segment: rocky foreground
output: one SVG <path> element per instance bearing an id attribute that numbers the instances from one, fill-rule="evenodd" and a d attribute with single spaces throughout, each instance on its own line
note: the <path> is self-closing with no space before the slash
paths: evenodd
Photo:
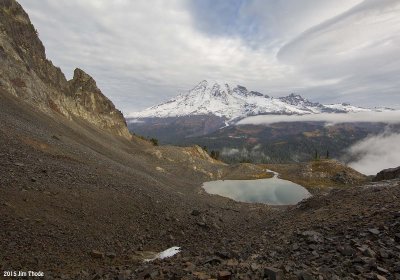
<path id="1" fill-rule="evenodd" d="M 195 248 L 184 248 L 181 253 L 169 259 L 155 261 L 135 266 L 113 266 L 99 270 L 84 270 L 73 277 L 88 277 L 110 279 L 150 279 L 353 279 L 400 279 L 400 204 L 399 200 L 400 190 L 400 180 L 380 182 L 342 190 L 334 190 L 328 195 L 314 197 L 286 210 L 272 210 L 265 219 L 262 231 L 256 232 L 243 223 L 237 237 L 231 238 L 221 238 Z M 200 230 L 206 236 L 212 229 L 205 227 Z M 208 217 L 210 213 L 200 213 L 198 217 Z"/>

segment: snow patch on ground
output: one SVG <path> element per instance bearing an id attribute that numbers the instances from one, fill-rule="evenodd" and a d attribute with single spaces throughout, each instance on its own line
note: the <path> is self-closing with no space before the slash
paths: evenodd
<path id="1" fill-rule="evenodd" d="M 266 169 L 266 172 L 271 173 L 273 173 L 274 177 L 273 175 L 273 178 L 278 178 L 279 175 L 280 174 L 272 170 L 268 169 Z"/>
<path id="2" fill-rule="evenodd" d="M 149 262 L 158 259 L 163 259 L 171 257 L 181 252 L 181 248 L 176 246 L 174 247 L 168 248 L 168 249 L 159 253 L 154 256 L 154 258 L 146 259 L 145 258 L 144 262 Z"/>

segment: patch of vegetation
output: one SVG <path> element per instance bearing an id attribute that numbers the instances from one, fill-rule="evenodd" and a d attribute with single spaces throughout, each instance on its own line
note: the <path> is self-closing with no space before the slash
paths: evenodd
<path id="1" fill-rule="evenodd" d="M 321 159 L 316 161 L 314 160 L 304 163 L 280 164 L 264 164 L 265 168 L 276 171 L 280 174 L 279 177 L 283 179 L 292 181 L 305 187 L 312 193 L 320 191 L 330 187 L 348 187 L 354 185 L 358 185 L 363 183 L 367 180 L 366 176 L 358 172 L 335 160 L 329 159 Z"/>
<path id="2" fill-rule="evenodd" d="M 210 153 L 211 158 L 216 159 L 214 160 L 219 160 L 220 156 L 220 152 L 218 151 L 214 151 L 213 149 Z"/>
<path id="3" fill-rule="evenodd" d="M 202 145 L 202 148 L 206 153 L 210 155 L 210 157 L 216 160 L 219 160 L 220 158 L 220 152 L 216 150 L 210 150 L 212 151 L 208 152 L 208 147 L 204 145 L 203 147 Z"/>
<path id="4" fill-rule="evenodd" d="M 131 134 L 138 138 L 142 140 L 151 142 L 154 146 L 159 146 L 159 141 L 158 139 L 153 137 L 151 138 L 147 137 L 131 132 Z"/>
<path id="5" fill-rule="evenodd" d="M 317 151 L 319 150 L 315 150 L 314 155 L 314 161 L 318 161 L 322 159 L 323 159 L 323 158 L 319 152 Z M 327 150 L 326 153 L 325 159 L 329 159 L 330 158 L 329 154 L 329 150 Z"/>
<path id="6" fill-rule="evenodd" d="M 158 146 L 159 144 L 158 139 L 154 138 L 150 138 L 150 140 L 149 140 L 154 146 Z"/>

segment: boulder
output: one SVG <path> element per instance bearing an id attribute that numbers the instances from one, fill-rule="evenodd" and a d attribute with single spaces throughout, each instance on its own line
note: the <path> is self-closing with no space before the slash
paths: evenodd
<path id="1" fill-rule="evenodd" d="M 283 279 L 283 272 L 279 269 L 272 267 L 266 267 L 264 270 L 264 276 L 271 280 L 278 280 Z"/>
<path id="2" fill-rule="evenodd" d="M 393 168 L 385 169 L 377 173 L 377 174 L 373 179 L 373 181 L 392 180 L 393 179 L 400 178 L 400 166 L 396 168 Z"/>
<path id="3" fill-rule="evenodd" d="M 97 250 L 93 250 L 90 252 L 90 256 L 93 258 L 99 259 L 103 259 L 104 257 L 104 253 Z"/>
<path id="4" fill-rule="evenodd" d="M 227 280 L 231 279 L 232 274 L 230 273 L 232 272 L 226 271 L 221 271 L 219 272 L 218 273 L 218 278 L 216 279 L 221 280 Z"/>

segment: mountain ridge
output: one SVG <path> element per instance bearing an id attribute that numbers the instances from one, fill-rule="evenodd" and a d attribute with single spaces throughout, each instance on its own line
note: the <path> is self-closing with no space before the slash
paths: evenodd
<path id="1" fill-rule="evenodd" d="M 20 4 L 13 0 L 2 0 L 0 7 L 0 89 L 21 99 L 43 112 L 53 115 L 61 115 L 71 120 L 76 117 L 81 118 L 99 128 L 128 139 L 131 137 L 124 118 L 121 112 L 115 108 L 114 104 L 101 92 L 93 78 L 82 70 L 77 68 L 74 72 L 74 78 L 68 82 L 61 69 L 53 65 L 51 61 L 47 59 L 44 46 L 38 36 L 37 31 L 32 24 L 27 13 L 23 9 Z"/>

